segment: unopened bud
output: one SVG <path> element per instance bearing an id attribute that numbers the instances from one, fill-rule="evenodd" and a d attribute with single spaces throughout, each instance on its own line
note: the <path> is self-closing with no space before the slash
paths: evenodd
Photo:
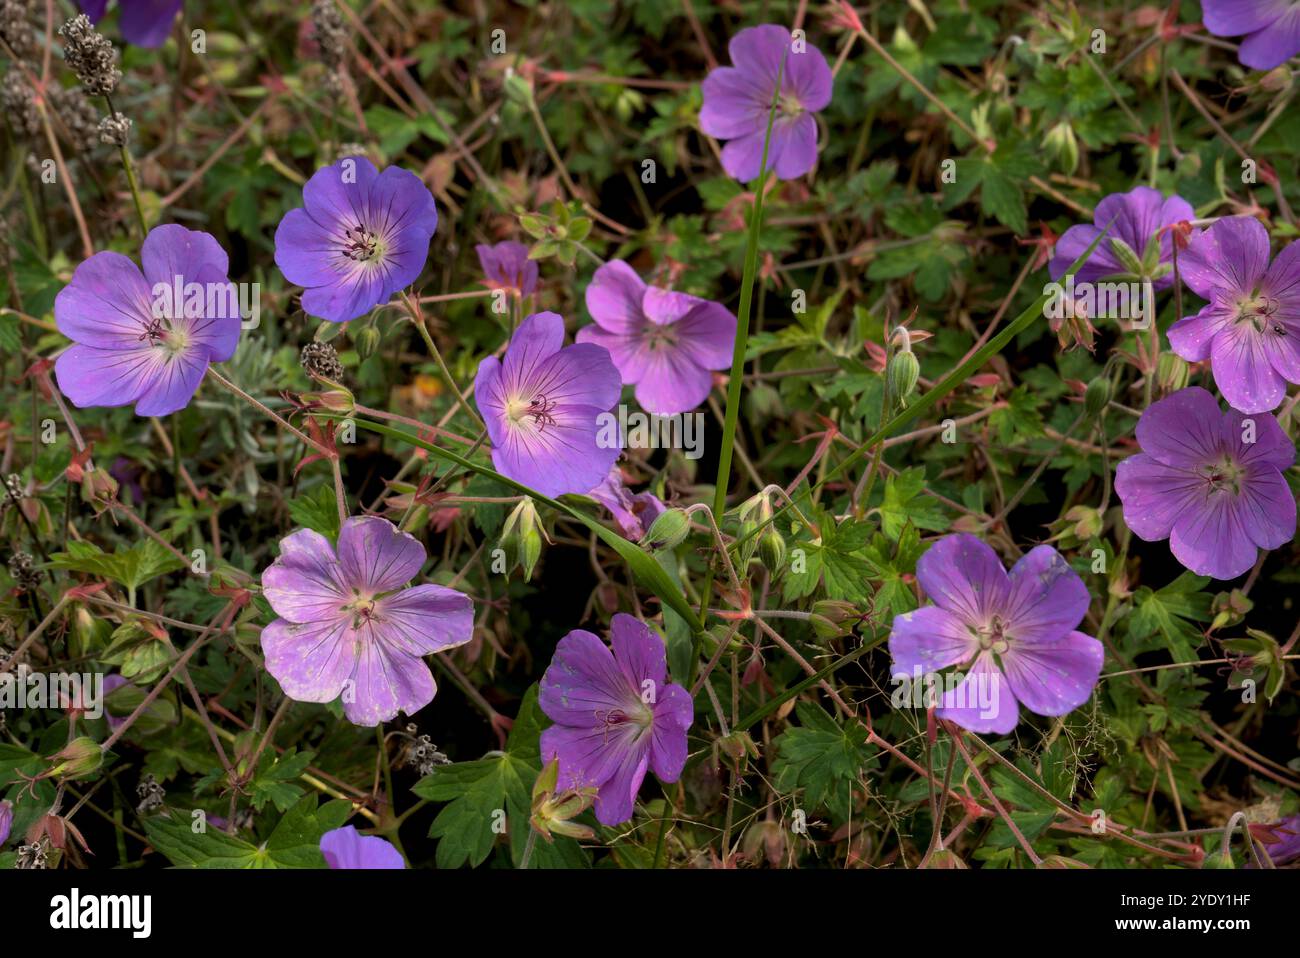
<path id="1" fill-rule="evenodd" d="M 1086 387 L 1084 404 L 1086 414 L 1094 419 L 1100 415 L 1110 402 L 1112 394 L 1112 387 L 1109 377 L 1101 375 L 1091 380 Z"/>
<path id="2" fill-rule="evenodd" d="M 640 543 L 654 550 L 672 549 L 682 542 L 690 532 L 690 518 L 684 510 L 670 507 L 657 517 Z"/>
<path id="3" fill-rule="evenodd" d="M 353 343 L 360 358 L 364 360 L 372 355 L 377 351 L 382 337 L 380 331 L 372 325 L 366 325 L 352 336 Z"/>
<path id="4" fill-rule="evenodd" d="M 891 355 L 887 365 L 886 376 L 889 393 L 898 403 L 904 403 L 915 389 L 919 376 L 919 362 L 909 347 Z"/>

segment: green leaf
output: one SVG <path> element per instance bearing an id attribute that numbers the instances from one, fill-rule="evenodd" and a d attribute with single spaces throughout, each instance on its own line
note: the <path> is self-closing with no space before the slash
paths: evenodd
<path id="1" fill-rule="evenodd" d="M 337 502 L 333 489 L 326 485 L 321 485 L 310 491 L 302 493 L 287 503 L 293 521 L 298 525 L 312 530 L 329 538 L 331 542 L 336 541 L 340 527 L 340 521 Z"/>
<path id="2" fill-rule="evenodd" d="M 1203 640 L 1202 631 L 1193 623 L 1210 621 L 1212 596 L 1200 590 L 1209 582 L 1208 577 L 1194 575 L 1190 572 L 1185 572 L 1173 582 L 1156 592 L 1145 586 L 1138 589 L 1134 597 L 1134 607 L 1129 619 L 1129 635 L 1135 639 L 1143 639 L 1156 635 L 1162 637 L 1177 662 L 1195 659 L 1195 649 Z"/>
<path id="3" fill-rule="evenodd" d="M 193 822 L 189 817 L 158 817 L 146 819 L 144 827 L 151 844 L 176 867 L 209 869 L 324 868 L 326 863 L 319 849 L 322 834 L 340 826 L 338 803 L 332 802 L 318 810 L 316 796 L 307 795 L 284 814 L 267 840 L 259 846 L 211 827 L 195 833 Z"/>
<path id="4" fill-rule="evenodd" d="M 786 794 L 802 788 L 805 807 L 815 809 L 827 806 L 840 817 L 846 817 L 853 785 L 858 782 L 865 768 L 875 764 L 874 748 L 867 745 L 868 731 L 860 722 L 848 721 L 842 726 L 819 706 L 808 701 L 796 704 L 796 713 L 802 725 L 787 729 L 775 740 L 776 752 L 773 767 L 775 789 Z"/>
<path id="5" fill-rule="evenodd" d="M 56 568 L 86 573 L 101 578 L 108 579 L 134 589 L 157 577 L 181 569 L 185 563 L 152 539 L 145 539 L 128 549 L 120 549 L 113 553 L 106 553 L 93 543 L 82 541 L 69 542 L 67 551 L 51 555 L 51 564 Z"/>

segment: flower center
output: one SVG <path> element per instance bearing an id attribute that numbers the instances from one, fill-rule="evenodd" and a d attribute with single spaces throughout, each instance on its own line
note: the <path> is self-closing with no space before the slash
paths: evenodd
<path id="1" fill-rule="evenodd" d="M 377 609 L 377 602 L 373 596 L 364 596 L 354 591 L 354 600 L 343 607 L 343 611 L 352 614 L 352 628 L 357 630 L 378 620 Z"/>
<path id="2" fill-rule="evenodd" d="M 507 405 L 507 415 L 512 421 L 517 423 L 527 419 L 531 419 L 539 432 L 543 432 L 547 425 L 555 426 L 556 420 L 553 414 L 558 404 L 543 394 L 539 394 L 526 401 L 520 397 Z"/>
<path id="3" fill-rule="evenodd" d="M 669 350 L 675 348 L 678 343 L 678 335 L 668 326 L 651 326 L 646 330 L 644 341 L 646 346 L 652 350 Z"/>
<path id="4" fill-rule="evenodd" d="M 150 317 L 137 341 L 143 342 L 147 341 L 150 346 L 163 346 L 172 356 L 184 351 L 189 341 L 189 336 L 185 330 L 172 326 L 165 317 Z"/>
<path id="5" fill-rule="evenodd" d="M 1259 333 L 1270 327 L 1276 334 L 1286 336 L 1286 329 L 1279 323 L 1274 322 L 1273 318 L 1280 306 L 1279 301 L 1263 294 L 1256 293 L 1252 298 L 1238 300 L 1236 322 L 1250 322 Z"/>
<path id="6" fill-rule="evenodd" d="M 636 725 L 638 737 L 651 728 L 653 721 L 653 712 L 649 706 L 639 702 L 630 708 L 596 709 L 594 715 L 598 725 L 602 728 L 606 743 L 611 733 L 616 733 L 621 729 L 629 725 Z"/>
<path id="7" fill-rule="evenodd" d="M 1201 474 L 1207 483 L 1210 492 L 1225 491 L 1234 494 L 1240 493 L 1240 486 L 1244 471 L 1239 464 L 1225 454 L 1221 459 L 1210 463 L 1202 467 Z"/>
<path id="8" fill-rule="evenodd" d="M 361 262 L 371 261 L 382 253 L 380 239 L 377 233 L 362 224 L 345 229 L 344 234 L 348 242 L 342 250 L 344 256 L 354 261 Z"/>
<path id="9" fill-rule="evenodd" d="M 1009 647 L 1008 637 L 1006 633 L 1006 624 L 999 615 L 994 615 L 986 624 L 974 630 L 975 635 L 978 640 L 981 650 L 994 652 L 1000 654 L 1005 653 Z"/>
<path id="10" fill-rule="evenodd" d="M 790 117 L 798 116 L 804 112 L 804 109 L 798 98 L 794 94 L 786 93 L 780 96 L 778 102 L 778 109 L 783 116 Z"/>

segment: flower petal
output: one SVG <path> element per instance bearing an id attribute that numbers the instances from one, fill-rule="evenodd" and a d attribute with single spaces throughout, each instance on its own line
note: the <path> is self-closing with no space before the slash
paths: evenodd
<path id="1" fill-rule="evenodd" d="M 337 553 L 341 582 L 371 595 L 399 589 L 417 575 L 426 558 L 425 547 L 410 534 L 403 532 L 387 519 L 375 516 L 351 517 L 343 522 L 339 533 Z"/>
<path id="2" fill-rule="evenodd" d="M 970 731 L 981 733 L 1007 734 L 1014 729 L 1019 719 L 1018 704 L 1010 688 L 1010 684 L 994 662 L 991 653 L 985 652 L 978 657 L 959 685 L 943 694 L 940 705 L 935 712 L 937 717 L 949 720 Z"/>
<path id="3" fill-rule="evenodd" d="M 473 637 L 474 616 L 472 599 L 460 592 L 434 584 L 421 584 L 380 599 L 376 613 L 378 621 L 373 628 L 385 644 L 413 656 L 420 656 L 463 645 Z"/>
<path id="4" fill-rule="evenodd" d="M 323 703 L 337 699 L 356 666 L 359 651 L 356 636 L 343 619 L 300 624 L 295 624 L 282 619 L 277 619 L 261 631 L 261 643 L 267 670 L 276 679 L 287 696 L 297 701 Z"/>
<path id="5" fill-rule="evenodd" d="M 1011 589 L 1006 609 L 1008 628 L 1018 642 L 1045 642 L 1058 640 L 1077 626 L 1087 612 L 1092 597 L 1082 579 L 1057 550 L 1048 545 L 1039 545 L 1024 555 L 1008 573 Z"/>
<path id="6" fill-rule="evenodd" d="M 894 618 L 888 644 L 891 657 L 891 676 L 912 679 L 969 661 L 979 649 L 978 640 L 962 620 L 952 613 L 937 606 L 924 606 L 913 611 L 900 614 Z"/>
<path id="7" fill-rule="evenodd" d="M 311 623 L 342 616 L 342 606 L 351 600 L 350 591 L 340 578 L 338 564 L 333 548 L 328 539 L 313 530 L 301 529 L 281 540 L 279 557 L 262 573 L 263 594 L 278 616 L 295 623 Z"/>
<path id="8" fill-rule="evenodd" d="M 1104 647 L 1099 640 L 1077 631 L 1070 631 L 1062 638 L 1052 642 L 1016 642 L 1001 658 L 1001 666 L 1015 698 L 1031 711 L 1043 716 L 1059 716 L 1067 714 L 1085 703 L 1097 684 L 1104 657 Z"/>
<path id="9" fill-rule="evenodd" d="M 956 534 L 937 539 L 917 562 L 917 578 L 925 592 L 938 606 L 954 614 L 965 624 L 982 624 L 994 613 L 1004 610 L 1010 591 L 1010 581 L 1000 559 L 989 546 L 970 534 Z"/>
<path id="10" fill-rule="evenodd" d="M 343 689 L 343 703 L 345 716 L 356 725 L 370 727 L 393 719 L 400 711 L 412 716 L 431 701 L 436 693 L 436 686 L 429 668 L 421 658 L 408 655 L 379 641 L 363 641 L 358 644 L 359 657 L 349 685 Z"/>

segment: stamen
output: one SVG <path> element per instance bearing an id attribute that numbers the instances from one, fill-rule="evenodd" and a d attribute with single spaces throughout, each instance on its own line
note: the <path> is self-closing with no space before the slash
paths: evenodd
<path id="1" fill-rule="evenodd" d="M 345 229 L 344 233 L 350 243 L 342 249 L 343 255 L 352 260 L 362 262 L 372 259 L 377 254 L 379 239 L 377 233 L 360 224 L 356 226 Z"/>

